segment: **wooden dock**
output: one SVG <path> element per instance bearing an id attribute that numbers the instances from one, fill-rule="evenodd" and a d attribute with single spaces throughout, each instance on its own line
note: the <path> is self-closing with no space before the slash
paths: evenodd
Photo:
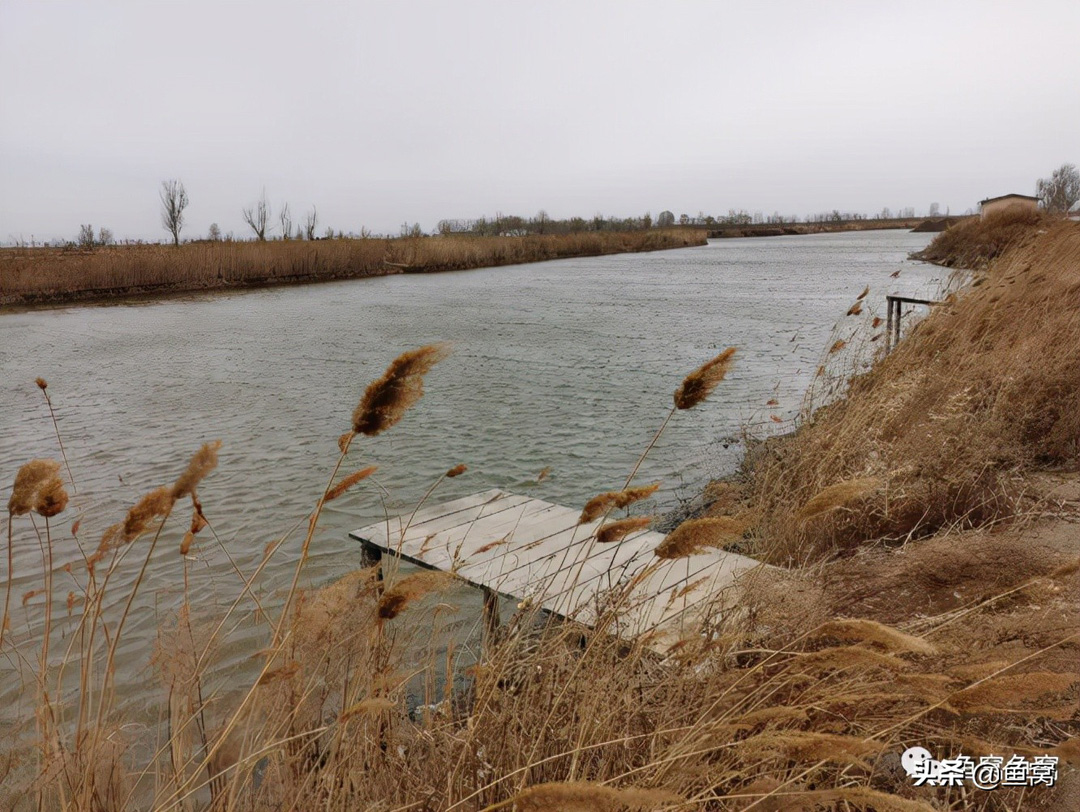
<path id="1" fill-rule="evenodd" d="M 652 646 L 663 649 L 716 598 L 732 587 L 739 574 L 760 564 L 750 558 L 716 549 L 675 560 L 659 560 L 653 552 L 664 536 L 654 531 L 637 532 L 616 543 L 600 544 L 593 538 L 600 522 L 578 525 L 579 511 L 545 501 L 494 489 L 399 516 L 350 532 L 350 536 L 362 543 L 368 562 L 389 554 L 422 567 L 450 572 L 484 592 L 489 625 L 497 622 L 497 596 L 528 602 L 558 616 L 591 625 L 614 588 L 633 584 L 620 607 L 618 633 L 628 638 L 647 634 Z"/>

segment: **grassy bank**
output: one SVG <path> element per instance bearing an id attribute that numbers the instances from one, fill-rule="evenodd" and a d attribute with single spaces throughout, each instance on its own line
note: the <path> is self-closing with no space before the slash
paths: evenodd
<path id="1" fill-rule="evenodd" d="M 1080 439 L 1080 359 L 1075 351 L 1080 325 L 1075 305 L 1080 284 L 1080 227 L 1068 221 L 1047 221 L 1037 214 L 969 221 L 941 234 L 921 255 L 954 267 L 979 270 L 971 288 L 949 298 L 913 330 L 911 337 L 867 374 L 854 377 L 844 399 L 820 411 L 778 453 L 764 456 L 754 475 L 752 500 L 761 512 L 762 555 L 780 561 L 805 561 L 858 545 L 868 538 L 901 542 L 951 527 L 975 526 L 1013 514 L 1024 488 L 1023 474 L 1043 467 L 1076 464 Z M 806 506 L 821 493 L 829 494 L 811 513 Z"/>
<path id="2" fill-rule="evenodd" d="M 708 236 L 714 238 L 762 237 L 834 233 L 873 230 L 901 229 L 922 232 L 931 232 L 942 231 L 963 219 L 959 217 L 946 217 L 930 218 L 919 217 L 913 218 L 867 219 L 797 223 L 788 223 L 755 225 L 725 224 L 707 228 Z"/>
<path id="3" fill-rule="evenodd" d="M 0 304 L 42 304 L 135 295 L 152 295 L 238 287 L 304 283 L 409 272 L 423 273 L 525 263 L 563 258 L 666 249 L 705 244 L 705 234 L 687 229 L 655 229 L 624 232 L 589 232 L 573 234 L 512 237 L 443 236 L 390 239 L 342 239 L 307 241 L 233 242 L 208 242 L 169 246 L 119 246 L 90 249 L 19 248 L 0 250 Z"/>
<path id="4" fill-rule="evenodd" d="M 80 538 L 68 508 L 62 457 L 24 465 L 11 488 L 9 538 L 41 551 L 40 588 L 3 607 L 13 621 L 0 635 L 2 679 L 24 678 L 38 703 L 26 726 L 33 746 L 0 752 L 0 799 L 14 807 L 117 810 L 139 805 L 161 809 L 494 810 L 849 810 L 917 812 L 1067 808 L 1076 789 L 1078 645 L 1080 576 L 1075 524 L 1080 505 L 1079 324 L 1075 302 L 1080 290 L 1080 226 L 1053 222 L 1026 230 L 963 291 L 910 332 L 898 348 L 787 439 L 759 454 L 744 483 L 713 488 L 712 522 L 681 527 L 686 553 L 697 545 L 730 545 L 791 566 L 752 573 L 735 608 L 718 602 L 665 656 L 607 633 L 622 617 L 630 584 L 613 583 L 595 629 L 550 622 L 523 605 L 456 688 L 435 675 L 455 669 L 456 651 L 417 657 L 446 613 L 453 575 L 358 570 L 318 589 L 299 589 L 322 508 L 349 487 L 380 499 L 363 454 L 366 437 L 389 430 L 421 397 L 424 374 L 445 352 L 432 346 L 400 356 L 367 390 L 353 415 L 341 415 L 340 455 L 328 460 L 325 492 L 295 533 L 274 538 L 259 569 L 214 586 L 236 596 L 229 610 L 216 615 L 185 600 L 161 629 L 152 685 L 140 689 L 162 708 L 163 723 L 150 748 L 137 746 L 138 730 L 114 710 L 113 656 L 126 635 L 128 595 L 104 599 L 116 584 L 153 581 L 153 549 L 172 549 L 184 562 L 184 584 L 206 575 L 197 558 L 226 545 L 214 535 L 214 517 L 230 508 L 198 500 L 199 479 L 214 475 L 216 447 L 206 446 L 169 482 L 139 500 L 100 538 Z M 903 771 L 899 753 L 918 744 L 938 756 L 1059 758 L 1058 787 L 916 787 Z M 673 421 L 693 420 L 695 404 L 724 395 L 724 373 L 741 355 L 726 352 L 689 375 L 672 369 Z M 215 676 L 212 666 L 239 627 L 261 629 L 265 640 L 249 680 Z M 273 603 L 258 587 L 261 571 L 277 555 L 295 563 L 293 586 Z M 51 550 L 74 535 L 84 562 L 52 581 Z M 970 246 L 952 234 L 956 257 Z"/>

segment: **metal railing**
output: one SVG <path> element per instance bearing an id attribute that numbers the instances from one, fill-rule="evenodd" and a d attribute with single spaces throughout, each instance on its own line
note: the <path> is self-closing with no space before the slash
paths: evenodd
<path id="1" fill-rule="evenodd" d="M 917 304 L 931 307 L 942 303 L 936 301 L 891 295 L 886 295 L 887 309 L 886 336 L 886 353 L 891 353 L 891 349 L 899 343 L 902 312 L 902 305 L 907 304 Z"/>

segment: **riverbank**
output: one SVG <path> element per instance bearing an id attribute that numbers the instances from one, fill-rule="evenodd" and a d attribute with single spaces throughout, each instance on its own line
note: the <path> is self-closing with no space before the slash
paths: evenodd
<path id="1" fill-rule="evenodd" d="M 533 235 L 514 237 L 439 236 L 386 239 L 369 238 L 298 241 L 186 243 L 178 247 L 158 245 L 114 246 L 88 249 L 18 248 L 0 250 L 0 305 L 17 306 L 49 305 L 138 296 L 160 296 L 213 290 L 300 284 L 402 273 L 426 273 L 528 263 L 557 259 L 661 250 L 706 244 L 704 232 L 678 228 L 620 232 L 590 232 L 562 235 Z"/>
<path id="2" fill-rule="evenodd" d="M 918 233 L 933 233 L 943 231 L 967 218 L 956 216 L 932 218 L 880 218 L 798 223 L 787 223 L 754 225 L 728 224 L 705 227 L 701 226 L 696 227 L 707 232 L 709 238 L 772 237 L 877 230 L 906 230 Z"/>
<path id="3" fill-rule="evenodd" d="M 45 735 L 41 748 L 10 764 L 0 797 L 15 806 L 39 787 L 47 806 L 100 797 L 122 799 L 96 808 L 424 808 L 433 810 L 650 809 L 859 809 L 948 812 L 1000 803 L 1002 809 L 1063 809 L 1075 788 L 1078 583 L 1076 528 L 1080 516 L 1077 327 L 1072 309 L 1050 304 L 1076 295 L 1080 228 L 1050 224 L 1025 231 L 964 291 L 907 333 L 897 349 L 839 399 L 752 461 L 746 487 L 714 492 L 712 524 L 683 528 L 688 574 L 695 543 L 726 544 L 785 566 L 746 577 L 737 604 L 719 599 L 703 622 L 686 621 L 682 638 L 666 657 L 606 634 L 625 617 L 625 583 L 615 573 L 597 629 L 542 622 L 524 601 L 466 670 L 460 644 L 441 651 L 432 642 L 443 629 L 460 636 L 477 624 L 457 612 L 454 576 L 387 570 L 379 582 L 370 569 L 312 578 L 327 510 L 291 535 L 265 531 L 223 535 L 229 513 L 259 513 L 240 499 L 235 457 L 210 472 L 217 450 L 201 451 L 178 481 L 183 464 L 155 466 L 151 491 L 101 534 L 56 497 L 64 463 L 37 467 L 43 487 L 9 503 L 53 518 L 15 517 L 15 539 L 24 549 L 65 555 L 74 576 L 57 584 L 54 645 L 44 653 L 24 616 L 46 614 L 49 587 L 24 581 L 13 594 L 10 660 L 56 662 L 68 639 L 86 650 L 66 663 L 69 674 L 98 651 L 85 683 L 61 693 L 57 665 L 43 671 L 37 712 L 24 729 Z M 350 427 L 375 434 L 369 409 L 393 422 L 427 390 L 415 410 L 448 422 L 451 410 L 436 399 L 452 360 L 440 361 L 422 388 L 420 377 L 443 353 L 432 348 L 403 355 L 380 379 L 374 364 L 357 367 L 375 379 L 349 421 L 354 398 L 311 433 L 328 470 L 341 471 L 314 508 L 374 502 L 395 460 L 375 458 L 375 438 L 337 434 Z M 141 670 L 132 690 L 168 703 L 159 728 L 143 731 L 113 703 L 113 652 L 144 651 L 131 624 L 105 623 L 103 591 L 120 607 L 144 578 L 143 590 L 182 589 L 183 606 L 160 622 L 155 691 Z M 916 744 L 937 757 L 1060 759 L 1058 786 L 1003 787 L 988 795 L 973 787 L 916 787 L 900 756 Z M 672 415 L 667 431 L 708 431 L 707 406 L 731 395 L 736 376 L 764 350 L 743 344 L 725 381 L 711 363 L 683 381 L 694 407 Z M 251 412 L 281 432 L 282 394 L 295 394 L 310 411 L 336 379 L 321 373 L 313 385 L 291 376 L 289 386 L 246 386 L 227 410 Z M 251 477 L 272 494 L 304 485 L 250 436 L 239 455 L 261 461 Z M 216 411 L 178 388 L 165 434 L 196 433 Z M 644 448 L 689 365 L 664 358 L 673 386 L 651 393 L 657 413 L 625 424 Z M 130 472 L 171 458 L 148 444 L 132 452 L 92 458 L 93 468 Z M 211 664 L 236 652 L 244 633 L 255 637 L 254 673 L 215 672 Z M 273 590 L 264 562 L 288 554 L 297 574 L 292 590 Z M 569 387 L 574 405 L 558 418 L 594 408 L 595 381 Z M 424 418 L 411 413 L 389 433 L 404 464 L 408 436 Z M 205 567 L 216 546 L 230 544 L 235 567 L 217 576 Z M 485 467 L 456 449 L 436 476 L 464 460 L 469 490 Z M 682 308 L 707 323 L 741 338 L 745 333 L 688 302 Z M 80 409 L 53 395 L 66 441 Z M 622 336 L 614 349 L 588 349 L 590 370 L 625 351 Z M 285 343 L 274 350 L 294 377 L 303 357 Z M 861 275 L 839 313 L 856 300 L 870 310 Z M 146 367 L 154 344 L 177 347 L 157 333 L 138 349 Z M 543 419 L 535 397 L 517 409 L 529 419 Z M 104 556 L 89 579 L 83 557 L 96 549 Z M 272 596 L 294 591 L 293 609 L 283 613 Z M 521 383 L 512 378 L 494 400 L 504 405 Z M 196 373 L 221 388 L 226 380 L 200 364 Z M 199 585 L 212 584 L 218 600 L 199 602 Z M 694 294 L 703 301 L 714 295 L 712 275 Z M 271 409 L 257 401 L 261 389 L 272 390 Z M 498 545 L 513 556 L 510 528 Z M 97 713 L 77 713 L 89 694 Z M 118 410 L 117 393 L 105 390 L 110 411 Z M 606 387 L 604 400 L 632 397 Z M 644 467 L 633 484 L 653 481 Z M 428 457 L 446 447 L 425 442 Z M 284 343 L 292 331 L 274 321 Z M 655 512 L 644 500 L 636 515 Z"/>

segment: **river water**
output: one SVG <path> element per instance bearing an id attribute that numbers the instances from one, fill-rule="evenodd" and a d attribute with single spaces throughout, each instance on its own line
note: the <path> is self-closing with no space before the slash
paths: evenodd
<path id="1" fill-rule="evenodd" d="M 257 566 L 266 544 L 308 515 L 337 457 L 336 443 L 365 387 L 401 351 L 434 341 L 452 341 L 453 353 L 426 378 L 426 395 L 398 426 L 381 436 L 354 442 L 349 469 L 374 462 L 385 497 L 369 482 L 328 506 L 303 583 L 318 584 L 358 566 L 358 551 L 346 532 L 413 505 L 441 473 L 462 462 L 469 473 L 443 483 L 433 498 L 442 501 L 496 486 L 576 507 L 598 492 L 618 488 L 671 406 L 672 392 L 688 372 L 729 345 L 738 346 L 737 364 L 713 397 L 693 411 L 677 414 L 642 469 L 639 481 L 661 480 L 660 505 L 670 508 L 709 478 L 732 471 L 742 452 L 739 436 L 744 427 L 761 434 L 789 429 L 839 320 L 846 339 L 844 313 L 867 285 L 866 311 L 884 313 L 884 294 L 934 295 L 941 270 L 904 259 L 927 243 L 929 235 L 882 231 L 713 241 L 705 247 L 581 259 L 432 275 L 408 275 L 107 305 L 67 307 L 0 314 L 0 498 L 6 501 L 18 466 L 33 457 L 58 457 L 56 436 L 35 377 L 46 378 L 78 492 L 55 525 L 57 567 L 82 560 L 69 527 L 80 516 L 79 540 L 89 549 L 143 492 L 172 482 L 201 443 L 222 439 L 219 468 L 199 488 L 205 510 L 230 555 L 204 537 L 190 562 L 195 605 L 222 605 L 239 591 L 233 564 L 247 574 Z M 119 655 L 119 671 L 137 683 L 150 679 L 147 664 L 158 623 L 179 599 L 183 565 L 176 548 L 187 521 L 173 520 L 153 558 Z M 29 646 L 42 598 L 20 598 L 40 585 L 41 559 L 33 529 L 25 516 L 15 522 L 14 635 Z M 298 535 L 278 555 L 259 588 L 270 602 L 289 580 L 300 542 Z M 13 658 L 0 658 L 0 702 L 9 703 L 25 687 Z M 119 593 L 135 579 L 135 560 L 118 577 Z M 74 585 L 60 572 L 56 594 L 61 602 Z"/>

